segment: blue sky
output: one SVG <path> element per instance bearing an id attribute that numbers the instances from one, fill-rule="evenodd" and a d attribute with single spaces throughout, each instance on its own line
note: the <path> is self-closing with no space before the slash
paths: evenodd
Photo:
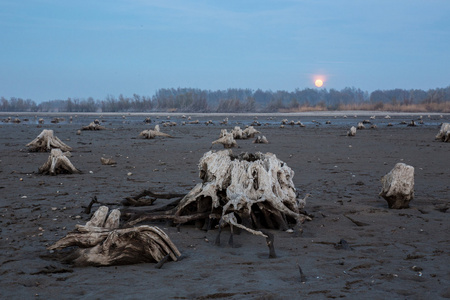
<path id="1" fill-rule="evenodd" d="M 340 90 L 346 87 L 356 87 L 369 92 L 379 89 L 427 89 L 450 86 L 450 0 L 294 0 L 206 1 L 98 0 L 92 1 L 34 0 L 0 0 L 0 96 L 29 98 L 38 102 L 47 100 L 91 97 L 102 100 L 109 94 L 131 96 L 135 93 L 150 96 L 159 88 L 186 87 L 214 90 L 232 88 L 243 88 L 292 91 L 296 89 L 313 88 L 315 77 L 321 77 L 324 81 L 323 88 Z"/>

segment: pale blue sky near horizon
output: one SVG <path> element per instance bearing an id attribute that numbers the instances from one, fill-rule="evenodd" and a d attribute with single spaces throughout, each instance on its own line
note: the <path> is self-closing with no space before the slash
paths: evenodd
<path id="1" fill-rule="evenodd" d="M 297 89 L 313 88 L 316 77 L 323 78 L 323 88 L 340 90 L 346 87 L 354 87 L 370 92 L 380 89 L 430 89 L 450 86 L 450 0 L 328 0 L 208 1 L 98 0 L 94 1 L 30 0 L 0 0 L 0 96 L 28 98 L 38 102 L 57 99 L 84 98 L 104 99 L 108 95 L 153 95 L 158 89 L 185 87 L 213 90 L 240 88 L 293 91 Z"/>

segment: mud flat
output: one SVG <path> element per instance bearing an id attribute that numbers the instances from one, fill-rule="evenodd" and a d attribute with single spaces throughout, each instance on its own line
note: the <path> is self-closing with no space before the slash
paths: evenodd
<path id="1" fill-rule="evenodd" d="M 49 115 L 11 114 L 11 118 L 29 119 L 18 124 L 0 123 L 0 298 L 30 299 L 71 298 L 95 299 L 99 298 L 246 299 L 293 299 L 302 297 L 323 298 L 431 299 L 450 298 L 450 217 L 450 168 L 449 162 L 450 144 L 434 140 L 441 122 L 449 122 L 450 115 L 423 115 L 423 124 L 412 127 L 400 123 L 419 119 L 420 115 L 392 115 L 390 120 L 380 115 L 370 121 L 378 128 L 358 130 L 354 137 L 346 137 L 346 130 L 371 116 L 348 112 L 347 119 L 342 115 L 228 115 L 228 125 L 221 125 L 224 116 L 192 115 L 200 124 L 181 125 L 183 115 L 151 114 L 78 114 L 69 121 L 69 115 Z M 74 229 L 75 224 L 83 224 L 91 217 L 83 211 L 93 197 L 113 208 L 121 207 L 120 201 L 147 188 L 156 192 L 187 193 L 199 181 L 197 163 L 223 129 L 249 125 L 256 120 L 261 123 L 257 128 L 269 140 L 270 144 L 255 144 L 250 140 L 239 140 L 234 152 L 272 152 L 295 171 L 294 182 L 301 195 L 310 194 L 305 210 L 315 218 L 303 224 L 303 233 L 297 236 L 288 232 L 273 230 L 277 258 L 269 259 L 264 239 L 245 232 L 234 236 L 234 248 L 223 242 L 220 247 L 213 244 L 218 230 L 203 231 L 192 225 L 181 226 L 180 231 L 163 223 L 151 223 L 165 230 L 184 257 L 179 262 L 167 262 L 160 270 L 153 263 L 123 266 L 75 268 L 61 263 L 46 248 Z M 44 129 L 52 129 L 59 138 L 73 149 L 70 161 L 83 173 L 52 176 L 38 174 L 38 168 L 47 161 L 49 153 L 29 152 L 25 146 Z M 387 202 L 378 195 L 381 189 L 380 179 L 400 161 L 415 167 L 415 196 L 408 209 L 398 210 L 388 209 Z M 175 138 L 138 139 L 141 130 L 153 128 L 155 124 Z M 76 132 L 97 118 L 107 130 Z M 280 129 L 281 119 L 301 121 L 305 127 L 287 125 Z M 114 158 L 116 165 L 101 165 L 100 157 Z M 163 127 L 163 121 L 177 122 L 177 126 Z M 58 123 L 50 123 L 55 117 L 63 117 Z M 149 124 L 143 122 L 148 115 L 153 121 Z M 45 119 L 43 124 L 37 123 L 39 118 Z M 210 120 L 214 123 L 207 126 L 205 122 Z M 212 149 L 223 149 L 219 144 Z"/>

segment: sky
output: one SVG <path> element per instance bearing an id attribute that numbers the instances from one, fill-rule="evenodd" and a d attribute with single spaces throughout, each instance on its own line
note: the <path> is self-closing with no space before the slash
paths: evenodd
<path id="1" fill-rule="evenodd" d="M 0 97 L 18 97 L 38 102 L 57 99 L 84 98 L 104 99 L 108 96 L 131 96 L 135 94 L 151 96 L 159 89 L 184 87 L 214 90 L 233 88 L 292 91 L 296 89 L 315 88 L 314 81 L 320 78 L 324 83 L 321 88 L 341 90 L 346 87 L 354 87 L 370 92 L 380 89 L 431 89 L 450 86 L 450 0 L 239 0 L 215 1 L 209 0 L 173 1 L 133 0 L 80 0 L 74 1 L 52 0 L 0 0 Z"/>

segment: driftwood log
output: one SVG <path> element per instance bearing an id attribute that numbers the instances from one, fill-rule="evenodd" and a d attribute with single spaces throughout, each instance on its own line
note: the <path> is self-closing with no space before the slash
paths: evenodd
<path id="1" fill-rule="evenodd" d="M 157 136 L 168 137 L 172 137 L 171 135 L 161 132 L 160 129 L 159 125 L 155 125 L 155 126 L 154 130 L 148 129 L 150 130 L 143 130 L 139 135 L 139 137 L 142 137 L 148 139 L 152 139 L 156 137 Z"/>
<path id="2" fill-rule="evenodd" d="M 397 163 L 392 170 L 381 179 L 382 185 L 382 190 L 380 194 L 388 203 L 389 208 L 396 209 L 409 208 L 409 202 L 413 199 L 414 195 L 414 167 L 407 165 L 403 163 Z"/>
<path id="3" fill-rule="evenodd" d="M 175 262 L 182 255 L 164 231 L 155 226 L 142 225 L 137 227 L 121 229 L 119 228 L 120 218 L 120 211 L 114 208 L 108 216 L 109 209 L 105 206 L 101 206 L 94 214 L 90 221 L 83 225 L 76 225 L 76 230 L 68 234 L 64 237 L 48 248 L 48 250 L 58 250 L 70 247 L 78 247 L 69 251 L 67 255 L 61 255 L 64 262 L 71 263 L 77 266 L 102 266 L 132 264 L 148 262 L 163 262 L 169 258 Z"/>
<path id="4" fill-rule="evenodd" d="M 443 123 L 441 126 L 440 130 L 436 136 L 436 139 L 440 140 L 444 142 L 450 142 L 450 123 Z"/>
<path id="5" fill-rule="evenodd" d="M 29 149 L 31 151 L 40 151 L 45 152 L 49 151 L 54 148 L 58 148 L 62 150 L 63 151 L 70 151 L 73 149 L 67 145 L 60 140 L 56 135 L 55 137 L 53 130 L 50 130 L 44 129 L 35 139 L 26 145 Z"/>
<path id="6" fill-rule="evenodd" d="M 72 156 L 69 151 L 64 153 L 59 149 L 52 149 L 48 159 L 46 163 L 39 168 L 39 173 L 44 174 L 56 175 L 57 174 L 66 173 L 70 174 L 75 173 L 80 173 L 80 171 L 73 166 L 68 157 Z"/>

